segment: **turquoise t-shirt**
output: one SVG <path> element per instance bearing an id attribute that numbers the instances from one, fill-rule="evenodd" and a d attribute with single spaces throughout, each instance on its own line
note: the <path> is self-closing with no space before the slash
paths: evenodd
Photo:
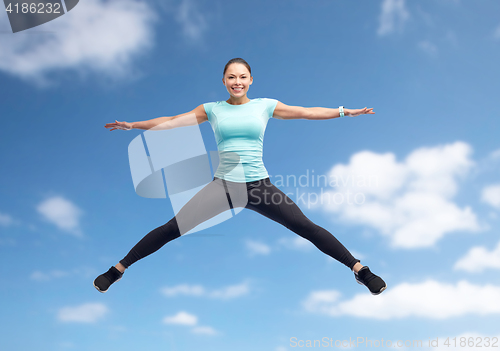
<path id="1" fill-rule="evenodd" d="M 232 105 L 224 101 L 212 102 L 203 104 L 210 123 L 214 131 L 219 153 L 219 165 L 216 172 L 215 177 L 235 182 L 251 182 L 269 177 L 262 160 L 264 134 L 268 121 L 272 116 L 278 100 L 266 98 L 255 98 L 242 105 Z"/>

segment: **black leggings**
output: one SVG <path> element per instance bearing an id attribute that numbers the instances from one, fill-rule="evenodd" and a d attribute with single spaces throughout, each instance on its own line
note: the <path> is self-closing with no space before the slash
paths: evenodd
<path id="1" fill-rule="evenodd" d="M 192 197 L 169 222 L 153 230 L 140 240 L 120 262 L 123 266 L 127 268 L 137 261 L 153 253 L 170 241 L 179 237 L 209 219 L 231 208 L 247 208 L 257 212 L 281 224 L 302 237 L 312 242 L 318 249 L 352 269 L 359 260 L 355 259 L 345 247 L 328 231 L 309 220 L 292 200 L 278 188 L 272 184 L 269 178 L 245 183 L 230 182 L 214 176 L 213 180 Z"/>

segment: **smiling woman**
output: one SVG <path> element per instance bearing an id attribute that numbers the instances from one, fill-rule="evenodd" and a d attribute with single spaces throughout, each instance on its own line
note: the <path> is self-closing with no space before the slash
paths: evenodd
<path id="1" fill-rule="evenodd" d="M 185 114 L 172 117 L 162 117 L 147 121 L 129 123 L 116 121 L 104 126 L 111 129 L 151 129 L 159 127 L 172 128 L 209 121 L 214 132 L 218 148 L 220 161 L 213 180 L 192 197 L 169 222 L 153 230 L 137 243 L 119 263 L 94 280 L 94 286 L 101 292 L 107 291 L 110 285 L 118 281 L 129 266 L 159 249 L 168 242 L 181 236 L 202 223 L 232 208 L 247 208 L 273 220 L 313 243 L 319 250 L 340 262 L 353 271 L 357 282 L 368 287 L 372 294 L 377 295 L 387 288 L 385 282 L 360 263 L 331 233 L 309 220 L 294 202 L 271 182 L 262 160 L 264 134 L 268 121 L 273 117 L 283 119 L 303 118 L 308 119 L 325 119 L 375 113 L 370 109 L 334 109 L 318 107 L 309 108 L 297 106 L 289 106 L 270 98 L 262 98 L 248 99 L 247 93 L 253 81 L 249 64 L 241 58 L 236 58 L 229 61 L 225 66 L 222 80 L 230 96 L 228 100 L 205 103 Z"/>

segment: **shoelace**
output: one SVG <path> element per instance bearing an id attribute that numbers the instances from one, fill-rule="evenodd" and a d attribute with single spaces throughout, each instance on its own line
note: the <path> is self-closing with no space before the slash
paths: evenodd
<path id="1" fill-rule="evenodd" d="M 358 272 L 357 276 L 363 283 L 367 284 L 371 281 L 377 277 L 371 272 L 372 271 L 366 270 L 366 273 L 362 275 L 364 275 L 364 277 L 361 277 Z"/>

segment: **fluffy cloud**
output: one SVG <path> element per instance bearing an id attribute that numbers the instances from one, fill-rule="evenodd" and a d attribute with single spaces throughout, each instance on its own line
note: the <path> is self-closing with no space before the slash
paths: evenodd
<path id="1" fill-rule="evenodd" d="M 471 284 L 466 281 L 460 281 L 455 285 L 442 283 L 431 280 L 415 284 L 403 283 L 388 289 L 380 295 L 375 297 L 367 293 L 357 295 L 348 300 L 340 300 L 341 294 L 336 290 L 313 291 L 302 303 L 305 310 L 309 312 L 323 314 L 335 317 L 346 315 L 357 317 L 383 320 L 416 317 L 435 319 L 443 319 L 472 314 L 479 315 L 500 314 L 500 287 L 491 285 L 480 286 Z"/>
<path id="2" fill-rule="evenodd" d="M 152 27 L 156 18 L 154 11 L 150 9 L 147 2 L 135 0 L 88 0 L 82 1 L 70 12 L 38 28 L 32 29 L 12 35 L 0 35 L 0 70 L 25 79 L 31 79 L 40 84 L 47 84 L 46 74 L 56 69 L 75 69 L 80 71 L 89 70 L 96 71 L 105 75 L 125 76 L 130 73 L 130 63 L 133 57 L 151 47 L 153 43 L 153 36 Z"/>
<path id="3" fill-rule="evenodd" d="M 37 211 L 44 216 L 46 220 L 54 224 L 61 229 L 76 236 L 81 236 L 82 234 L 81 230 L 79 227 L 79 219 L 83 212 L 71 202 L 59 196 L 55 196 L 47 199 L 37 206 Z"/>
<path id="4" fill-rule="evenodd" d="M 484 187 L 482 191 L 481 198 L 482 201 L 498 209 L 500 209 L 500 184 L 494 184 L 496 185 L 492 185 Z"/>
<path id="5" fill-rule="evenodd" d="M 244 283 L 233 285 L 227 286 L 219 289 L 215 289 L 211 290 L 207 289 L 201 285 L 195 285 L 181 284 L 176 286 L 170 287 L 165 287 L 161 290 L 164 295 L 168 297 L 172 297 L 180 295 L 195 296 L 199 296 L 225 300 L 239 297 L 248 294 L 250 290 L 249 282 L 242 282 Z"/>
<path id="6" fill-rule="evenodd" d="M 476 231 L 480 229 L 475 215 L 470 207 L 461 208 L 451 201 L 458 188 L 457 179 L 465 176 L 474 164 L 470 157 L 471 149 L 468 144 L 461 142 L 433 147 L 425 147 L 417 149 L 409 154 L 403 162 L 397 162 L 394 153 L 379 154 L 369 151 L 358 152 L 352 156 L 348 165 L 339 164 L 334 166 L 328 174 L 328 184 L 336 190 L 323 192 L 318 197 L 321 201 L 309 202 L 308 206 L 335 213 L 346 223 L 363 224 L 375 228 L 382 234 L 388 237 L 393 247 L 408 248 L 428 247 L 433 245 L 446 234 L 456 231 Z"/>
<path id="7" fill-rule="evenodd" d="M 417 45 L 418 48 L 430 56 L 435 57 L 438 53 L 438 49 L 436 45 L 431 42 L 427 40 L 423 40 L 425 41 L 420 41 Z"/>
<path id="8" fill-rule="evenodd" d="M 176 315 L 170 316 L 168 316 L 163 319 L 163 323 L 168 324 L 175 324 L 180 325 L 193 326 L 197 324 L 198 320 L 197 316 L 191 314 L 184 311 L 179 311 Z"/>
<path id="9" fill-rule="evenodd" d="M 7 214 L 4 214 L 0 213 L 0 225 L 4 226 L 8 226 L 10 225 L 14 222 L 11 216 Z"/>
<path id="10" fill-rule="evenodd" d="M 45 273 L 37 270 L 38 271 L 33 272 L 31 276 L 29 277 L 33 280 L 38 281 L 49 281 L 53 279 L 61 278 L 66 276 L 70 273 L 63 271 L 57 270 L 53 270 L 49 272 Z"/>
<path id="11" fill-rule="evenodd" d="M 180 285 L 175 286 L 171 287 L 165 287 L 161 290 L 164 295 L 168 297 L 172 297 L 180 295 L 197 296 L 205 296 L 206 294 L 206 290 L 203 286 L 199 285 L 180 284 Z"/>
<path id="12" fill-rule="evenodd" d="M 109 311 L 105 305 L 101 303 L 89 303 L 78 306 L 72 307 L 65 307 L 60 309 L 58 313 L 58 319 L 63 322 L 94 323 L 103 318 Z"/>
<path id="13" fill-rule="evenodd" d="M 314 245 L 309 241 L 297 235 L 293 237 L 284 237 L 279 239 L 278 241 L 278 245 L 282 246 L 288 249 L 294 250 L 305 251 L 311 251 L 314 247 Z"/>
<path id="14" fill-rule="evenodd" d="M 179 311 L 178 313 L 172 316 L 166 316 L 163 320 L 163 324 L 169 324 L 194 327 L 191 328 L 191 332 L 197 334 L 212 335 L 216 335 L 220 333 L 213 328 L 209 326 L 202 326 L 198 325 L 198 318 L 196 315 L 189 313 L 185 311 Z"/>
<path id="15" fill-rule="evenodd" d="M 183 0 L 177 10 L 175 15 L 176 20 L 181 26 L 184 35 L 189 39 L 195 42 L 197 42 L 201 39 L 203 34 L 207 30 L 208 26 L 206 15 L 200 12 L 193 0 Z"/>
<path id="16" fill-rule="evenodd" d="M 245 243 L 246 248 L 250 256 L 261 255 L 268 255 L 274 251 L 279 251 L 280 249 L 284 249 L 301 251 L 305 252 L 310 251 L 314 248 L 314 245 L 309 241 L 299 236 L 292 232 L 290 236 L 283 237 L 276 240 L 275 244 L 271 245 L 261 242 L 253 240 L 246 240 Z"/>
<path id="17" fill-rule="evenodd" d="M 470 272 L 481 272 L 486 269 L 500 269 L 500 241 L 492 251 L 488 251 L 487 247 L 475 247 L 471 248 L 465 256 L 456 262 L 454 266 L 455 269 Z"/>
<path id="18" fill-rule="evenodd" d="M 492 159 L 500 160 L 500 149 L 497 149 L 490 153 L 489 157 Z M 499 27 L 500 29 L 500 26 Z"/>
<path id="19" fill-rule="evenodd" d="M 248 251 L 249 251 L 250 255 L 266 255 L 270 254 L 271 250 L 270 246 L 267 245 L 263 243 L 253 240 L 246 240 L 245 244 Z"/>
<path id="20" fill-rule="evenodd" d="M 405 0 L 384 0 L 382 4 L 382 9 L 379 20 L 380 24 L 377 32 L 380 36 L 389 34 L 395 31 L 399 27 L 401 28 L 404 24 L 409 18 L 409 13 L 406 8 L 405 4 Z"/>
<path id="21" fill-rule="evenodd" d="M 494 34 L 493 35 L 495 39 L 500 39 L 500 25 L 494 30 Z"/>
<path id="22" fill-rule="evenodd" d="M 191 331 L 196 334 L 212 335 L 216 335 L 219 334 L 215 329 L 209 326 L 199 326 L 198 327 L 194 327 Z"/>

